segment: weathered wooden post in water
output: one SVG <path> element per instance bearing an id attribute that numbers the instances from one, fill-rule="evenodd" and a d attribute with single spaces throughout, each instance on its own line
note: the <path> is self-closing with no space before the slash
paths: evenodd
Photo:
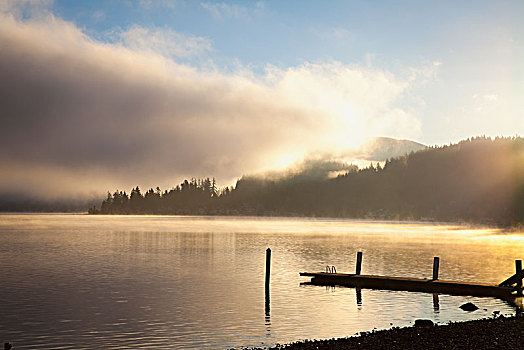
<path id="1" fill-rule="evenodd" d="M 362 252 L 357 252 L 356 272 L 356 275 L 360 275 L 361 274 L 362 258 Z"/>
<path id="2" fill-rule="evenodd" d="M 522 270 L 522 260 L 515 260 L 515 268 L 516 270 L 515 274 L 518 275 Z M 522 295 L 522 278 L 517 280 L 516 285 L 517 295 Z"/>
<path id="3" fill-rule="evenodd" d="M 271 259 L 271 249 L 269 248 L 267 248 L 266 253 L 266 260 L 265 279 L 265 287 L 266 291 L 269 291 L 270 281 L 270 277 Z"/>
<path id="4" fill-rule="evenodd" d="M 269 317 L 270 307 L 270 280 L 271 258 L 271 249 L 267 247 L 266 254 L 266 258 L 265 279 L 265 311 L 266 317 Z"/>
<path id="5" fill-rule="evenodd" d="M 439 268 L 439 257 L 434 257 L 433 266 L 433 274 L 432 279 L 434 280 L 438 280 Z"/>

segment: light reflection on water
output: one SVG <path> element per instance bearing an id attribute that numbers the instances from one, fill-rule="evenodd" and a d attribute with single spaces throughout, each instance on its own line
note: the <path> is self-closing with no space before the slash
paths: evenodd
<path id="1" fill-rule="evenodd" d="M 108 216 L 64 215 L 0 215 L 1 306 L 0 335 L 18 348 L 86 349 L 93 348 L 220 348 L 268 345 L 310 338 L 327 338 L 348 336 L 362 331 L 408 325 L 418 318 L 429 318 L 439 323 L 487 317 L 497 310 L 506 315 L 514 312 L 508 304 L 496 299 L 400 292 L 317 287 L 299 285 L 308 280 L 298 276 L 299 271 L 322 271 L 327 264 L 336 266 L 339 272 L 353 272 L 357 250 L 364 253 L 362 273 L 431 278 L 433 256 L 440 256 L 440 279 L 497 283 L 514 273 L 514 260 L 524 257 L 523 235 L 491 229 L 474 229 L 457 225 L 380 223 L 362 221 L 266 218 Z M 269 318 L 265 316 L 264 291 L 265 250 L 272 247 L 271 301 Z M 473 301 L 481 308 L 471 314 L 457 308 L 466 301 Z"/>

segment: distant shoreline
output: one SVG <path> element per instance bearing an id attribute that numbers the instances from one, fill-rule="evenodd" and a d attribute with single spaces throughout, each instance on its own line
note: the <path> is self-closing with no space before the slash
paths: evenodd
<path id="1" fill-rule="evenodd" d="M 165 217 L 170 216 L 193 217 L 236 217 L 240 218 L 244 217 L 265 218 L 284 218 L 307 219 L 338 220 L 350 220 L 354 221 L 407 224 L 411 223 L 416 224 L 439 225 L 447 225 L 468 226 L 474 228 L 482 228 L 503 229 L 516 232 L 524 231 L 524 224 L 506 226 L 492 223 L 471 222 L 463 221 L 447 221 L 427 220 L 405 219 L 391 219 L 369 218 L 345 217 L 317 216 L 293 215 L 239 215 L 217 214 L 200 214 L 196 213 L 190 214 L 165 214 L 131 213 L 127 214 L 123 213 L 110 213 L 104 214 L 98 213 L 94 214 L 86 211 L 69 212 L 21 211 L 0 211 L 0 215 L 78 215 L 101 216 L 152 216 Z"/>
<path id="2" fill-rule="evenodd" d="M 343 338 L 320 340 L 309 340 L 288 344 L 274 346 L 268 349 L 302 350 L 361 349 L 449 349 L 473 349 L 477 350 L 498 348 L 508 350 L 521 349 L 524 342 L 524 316 L 518 315 L 511 317 L 503 317 L 477 320 L 422 327 L 412 327 L 394 328 L 369 332 L 363 332 L 358 336 Z M 245 348 L 243 349 L 259 350 L 268 348 Z"/>

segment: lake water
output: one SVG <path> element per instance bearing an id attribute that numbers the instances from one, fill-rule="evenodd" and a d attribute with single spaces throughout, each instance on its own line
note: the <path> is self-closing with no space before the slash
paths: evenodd
<path id="1" fill-rule="evenodd" d="M 358 297 L 356 289 L 337 287 L 300 286 L 309 279 L 298 276 L 301 271 L 315 272 L 324 270 L 326 265 L 335 265 L 338 272 L 354 272 L 357 251 L 363 251 L 362 273 L 431 278 L 433 257 L 440 256 L 440 279 L 498 283 L 514 273 L 514 260 L 524 258 L 524 234 L 449 225 L 410 223 L 396 223 L 322 219 L 146 216 L 28 215 L 0 215 L 0 302 L 0 341 L 11 341 L 17 349 L 94 349 L 164 348 L 169 349 L 203 348 L 218 349 L 247 346 L 266 346 L 300 340 L 351 336 L 359 332 L 409 325 L 421 317 L 440 323 L 489 317 L 496 311 L 506 314 L 515 314 L 515 308 L 498 299 L 373 290 L 363 290 Z M 265 249 L 272 248 L 272 265 L 270 309 L 266 316 L 264 285 Z M 474 312 L 464 312 L 458 307 L 469 300 L 481 308 Z"/>

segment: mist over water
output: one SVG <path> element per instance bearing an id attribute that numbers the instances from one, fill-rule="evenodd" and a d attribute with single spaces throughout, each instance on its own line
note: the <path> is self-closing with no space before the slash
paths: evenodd
<path id="1" fill-rule="evenodd" d="M 410 325 L 416 318 L 427 318 L 439 323 L 488 317 L 496 310 L 504 314 L 515 313 L 511 306 L 497 299 L 449 296 L 418 293 L 366 290 L 300 286 L 309 279 L 299 277 L 298 273 L 322 271 L 326 265 L 335 265 L 339 272 L 354 271 L 357 250 L 363 252 L 363 274 L 372 274 L 431 278 L 433 256 L 440 256 L 440 279 L 498 283 L 514 273 L 514 260 L 524 257 L 523 235 L 496 230 L 447 225 L 319 219 L 143 216 L 29 215 L 0 215 L 0 241 L 2 318 L 0 322 L 0 333 L 17 348 L 62 349 L 121 348 L 221 348 L 268 345 L 304 339 L 342 337 L 368 330 Z M 272 248 L 272 268 L 269 317 L 265 316 L 264 283 L 265 249 Z M 468 300 L 481 308 L 470 314 L 457 308 Z"/>

